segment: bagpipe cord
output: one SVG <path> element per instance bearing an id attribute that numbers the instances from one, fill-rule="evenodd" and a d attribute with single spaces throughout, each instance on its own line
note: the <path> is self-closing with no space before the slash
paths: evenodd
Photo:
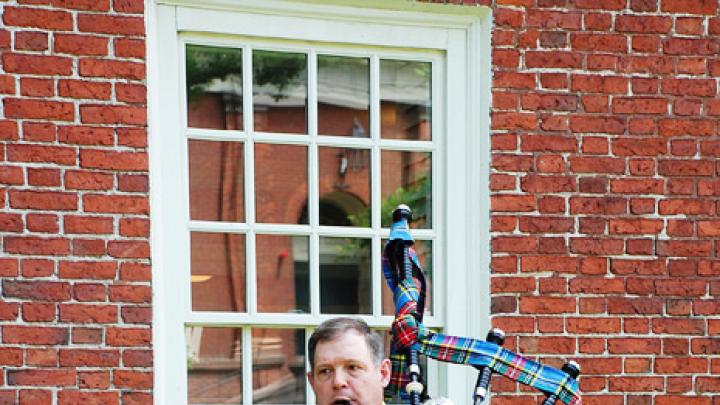
<path id="1" fill-rule="evenodd" d="M 388 403 L 398 396 L 407 402 L 408 397 L 403 389 L 408 381 L 406 355 L 408 349 L 413 349 L 426 356 L 444 362 L 488 367 L 496 373 L 549 394 L 554 394 L 564 403 L 570 405 L 581 405 L 581 395 L 577 381 L 561 370 L 535 362 L 495 344 L 483 340 L 439 334 L 427 329 L 422 323 L 422 313 L 425 302 L 425 277 L 414 249 L 409 248 L 409 258 L 413 265 L 412 279 L 398 277 L 385 251 L 383 255 L 383 272 L 387 283 L 393 294 L 395 305 L 395 318 L 392 325 L 393 336 L 390 351 L 392 366 L 391 380 L 385 391 L 385 398 Z M 407 223 L 403 220 L 392 224 L 401 239 L 408 240 Z M 392 228 L 388 244 L 394 239 Z"/>

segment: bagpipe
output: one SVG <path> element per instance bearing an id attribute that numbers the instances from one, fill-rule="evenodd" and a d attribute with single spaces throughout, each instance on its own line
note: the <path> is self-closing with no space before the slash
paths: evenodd
<path id="1" fill-rule="evenodd" d="M 393 293 L 395 308 L 395 318 L 392 324 L 392 341 L 390 349 L 390 359 L 392 363 L 392 373 L 389 385 L 385 388 L 385 398 L 388 403 L 398 397 L 412 405 L 419 405 L 429 398 L 423 379 L 419 359 L 420 354 L 439 361 L 469 365 L 479 370 L 476 386 L 472 394 L 473 405 L 480 405 L 489 394 L 489 386 L 492 374 L 498 374 L 534 388 L 548 395 L 542 405 L 553 405 L 558 400 L 568 405 L 582 405 L 577 379 L 581 368 L 574 362 L 568 362 L 560 370 L 529 359 L 502 347 L 505 337 L 500 329 L 492 329 L 484 340 L 446 335 L 431 331 L 422 324 L 426 293 L 426 281 L 423 271 L 413 247 L 414 241 L 409 232 L 409 223 L 412 219 L 412 212 L 408 206 L 401 204 L 393 212 L 393 222 L 383 256 L 383 271 L 387 284 Z"/>

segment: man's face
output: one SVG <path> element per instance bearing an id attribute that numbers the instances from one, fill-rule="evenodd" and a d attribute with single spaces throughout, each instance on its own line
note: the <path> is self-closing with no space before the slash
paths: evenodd
<path id="1" fill-rule="evenodd" d="M 351 404 L 356 405 L 381 405 L 383 398 L 383 388 L 389 383 L 391 370 L 391 362 L 385 358 L 378 366 L 363 336 L 355 330 L 349 330 L 332 340 L 319 342 L 316 347 L 314 369 L 308 373 L 308 378 L 316 396 L 317 404 L 322 405 Z"/>

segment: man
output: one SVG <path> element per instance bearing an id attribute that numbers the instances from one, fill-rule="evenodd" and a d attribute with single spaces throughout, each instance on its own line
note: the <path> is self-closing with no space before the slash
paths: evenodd
<path id="1" fill-rule="evenodd" d="M 306 375 L 315 393 L 317 405 L 381 405 L 383 401 L 383 388 L 389 383 L 391 374 L 391 361 L 384 357 L 382 340 L 376 333 L 372 332 L 364 321 L 357 319 L 340 317 L 323 322 L 311 336 L 308 345 L 308 352 L 311 369 Z"/>

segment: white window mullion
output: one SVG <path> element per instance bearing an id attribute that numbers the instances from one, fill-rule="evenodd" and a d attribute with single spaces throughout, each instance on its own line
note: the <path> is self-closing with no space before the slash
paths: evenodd
<path id="1" fill-rule="evenodd" d="M 318 165 L 319 159 L 317 141 L 318 136 L 317 83 L 317 54 L 316 50 L 309 50 L 308 55 L 308 132 L 310 139 L 308 154 L 308 162 L 309 166 L 308 175 L 308 213 L 311 232 L 309 244 L 309 256 L 310 298 L 310 313 L 317 316 L 320 312 L 320 302 L 319 237 L 318 233 L 319 225 L 319 169 Z"/>
<path id="2" fill-rule="evenodd" d="M 245 205 L 246 221 L 248 225 L 245 241 L 246 273 L 245 277 L 246 283 L 246 308 L 249 314 L 254 315 L 257 311 L 257 286 L 255 265 L 256 261 L 255 236 L 255 188 L 254 159 L 253 120 L 254 116 L 253 97 L 252 50 L 251 46 L 244 46 L 243 51 L 243 122 L 245 134 L 249 134 L 246 139 L 244 150 L 245 188 Z"/>
<path id="3" fill-rule="evenodd" d="M 371 152 L 371 225 L 374 235 L 371 241 L 371 255 L 372 261 L 371 265 L 372 277 L 372 314 L 377 317 L 382 315 L 382 291 L 384 287 L 381 277 L 382 272 L 380 259 L 382 254 L 382 242 L 379 235 L 381 226 L 381 185 L 380 138 L 381 109 L 380 102 L 380 79 L 379 56 L 375 54 L 370 57 L 370 134 L 373 145 Z"/>
<path id="4" fill-rule="evenodd" d="M 253 361 L 252 356 L 252 329 L 248 325 L 242 328 L 242 386 L 243 405 L 253 405 L 253 378 L 252 365 Z"/>

